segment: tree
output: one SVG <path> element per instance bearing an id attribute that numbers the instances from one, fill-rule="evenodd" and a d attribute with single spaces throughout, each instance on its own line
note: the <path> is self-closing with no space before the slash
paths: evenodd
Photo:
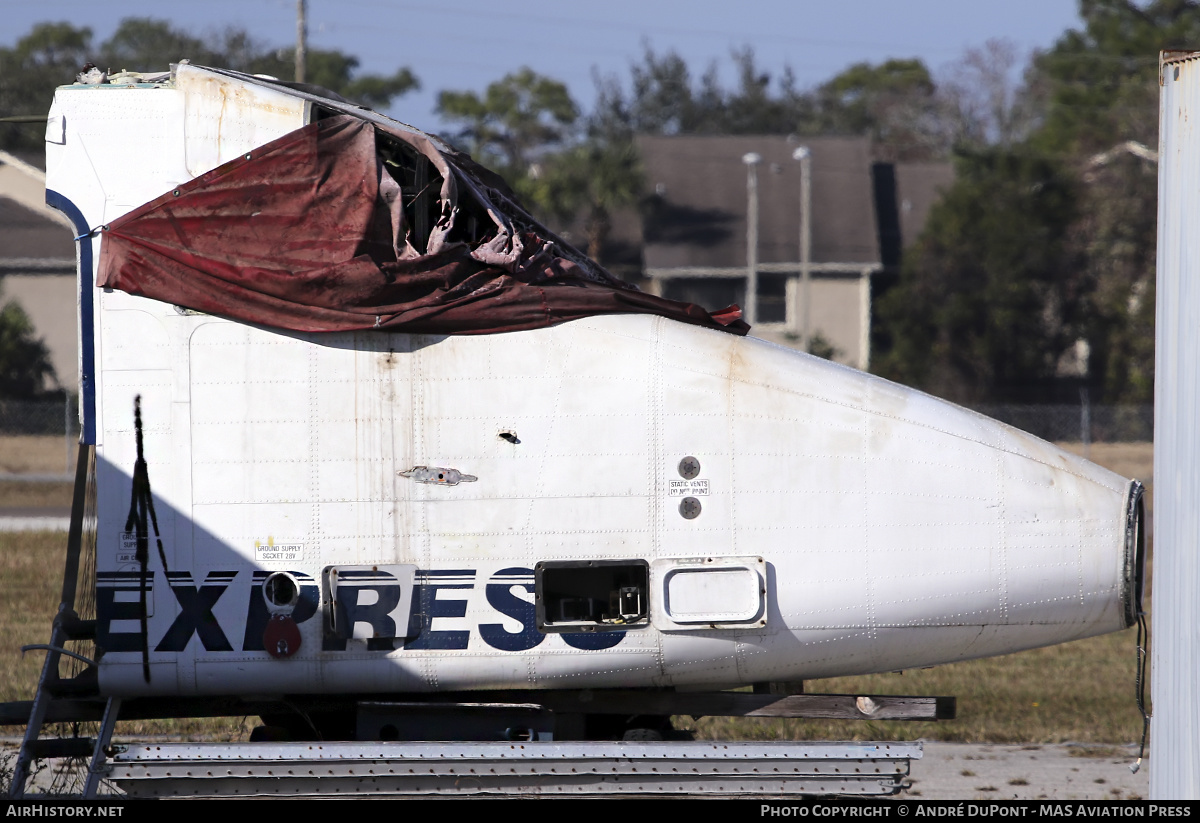
<path id="1" fill-rule="evenodd" d="M 747 48 L 732 53 L 739 83 L 730 90 L 720 85 L 716 63 L 711 64 L 696 83 L 685 61 L 673 51 L 660 56 L 647 46 L 640 63 L 631 64 L 628 93 L 614 77 L 599 81 L 596 117 L 625 123 L 636 134 L 735 134 L 870 135 L 880 157 L 895 159 L 924 159 L 945 154 L 949 145 L 939 119 L 939 102 L 931 75 L 920 60 L 890 60 L 878 65 L 863 63 L 852 66 L 812 91 L 798 90 L 792 70 L 786 66 L 777 79 L 757 66 L 753 49 Z"/>
<path id="2" fill-rule="evenodd" d="M 711 63 L 696 84 L 685 61 L 674 51 L 661 56 L 646 46 L 641 62 L 630 65 L 629 93 L 625 92 L 619 80 L 613 77 L 597 78 L 598 96 L 595 120 L 624 123 L 632 132 L 640 134 L 786 134 L 797 131 L 802 123 L 811 119 L 814 108 L 812 96 L 796 90 L 793 72 L 787 67 L 777 82 L 757 65 L 753 50 L 748 48 L 732 52 L 732 58 L 737 70 L 738 86 L 730 91 L 720 85 L 717 63 Z"/>
<path id="3" fill-rule="evenodd" d="M 553 79 L 539 75 L 526 67 L 489 85 L 482 97 L 471 91 L 442 91 L 438 97 L 437 112 L 451 122 L 460 124 L 459 130 L 450 136 L 451 141 L 463 145 L 481 162 L 510 177 L 512 184 L 530 175 L 534 163 L 547 153 L 563 146 L 570 140 L 579 112 L 565 85 Z"/>
<path id="4" fill-rule="evenodd" d="M 811 133 L 826 134 L 868 135 L 872 138 L 876 153 L 881 159 L 900 160 L 924 160 L 944 154 L 948 146 L 940 123 L 936 87 L 926 66 L 918 59 L 892 59 L 876 66 L 865 63 L 855 64 L 820 86 L 815 93 L 816 109 L 814 119 L 805 130 Z"/>
<path id="5" fill-rule="evenodd" d="M 603 120 L 626 122 L 633 132 L 651 134 L 674 134 L 695 132 L 702 129 L 700 122 L 702 105 L 695 100 L 689 70 L 685 61 L 673 51 L 660 58 L 647 46 L 644 51 L 642 64 L 632 64 L 630 68 L 631 92 L 627 98 L 618 80 L 611 78 L 601 85 L 596 116 Z M 715 72 L 709 71 L 712 80 L 706 83 L 710 100 L 715 82 Z"/>
<path id="6" fill-rule="evenodd" d="M 49 358 L 48 350 L 42 341 L 35 338 L 32 324 L 23 309 L 15 302 L 7 302 L 0 311 L 0 399 L 31 399 L 43 394 L 47 382 L 57 383 L 57 379 Z"/>
<path id="7" fill-rule="evenodd" d="M 128 18 L 122 20 L 112 37 L 103 43 L 90 61 L 104 69 L 114 72 L 125 70 L 136 71 L 165 70 L 169 64 L 185 59 L 200 65 L 217 65 L 230 68 L 240 68 L 240 66 L 224 66 L 229 59 L 218 37 L 206 42 L 174 29 L 165 21 L 143 18 Z"/>
<path id="8" fill-rule="evenodd" d="M 270 75 L 286 80 L 293 75 L 292 49 L 277 49 L 261 44 L 242 29 L 231 28 L 199 37 L 179 31 L 164 21 L 145 18 L 126 18 L 108 40 L 95 47 L 90 29 L 74 27 L 68 23 L 38 24 L 12 48 L 0 48 L 0 113 L 33 115 L 47 112 L 55 87 L 72 81 L 88 61 L 106 70 L 154 71 L 167 69 L 170 64 L 187 58 L 194 63 Z M 405 67 L 388 76 L 358 73 L 359 59 L 338 51 L 314 49 L 308 51 L 309 82 L 329 89 L 349 99 L 377 108 L 386 108 L 394 98 L 420 86 L 416 77 Z M 33 149 L 42 146 L 43 131 L 33 127 L 5 124 L 0 133 L 0 147 Z"/>
<path id="9" fill-rule="evenodd" d="M 1079 216 L 1072 227 L 1070 241 L 1077 251 L 1088 287 L 1085 321 L 1081 334 L 1090 351 L 1088 370 L 1093 396 L 1109 402 L 1151 403 L 1154 395 L 1154 329 L 1157 228 L 1157 165 L 1149 160 L 1122 151 L 1101 164 L 1092 165 L 1082 177 Z"/>
<path id="10" fill-rule="evenodd" d="M 1079 219 L 1072 228 L 1071 241 L 1089 281 L 1088 321 L 1082 333 L 1090 351 L 1089 376 L 1093 396 L 1112 402 L 1151 402 L 1154 370 L 1153 329 L 1157 202 L 1157 170 L 1153 161 L 1119 150 L 1131 140 L 1146 147 L 1158 146 L 1158 52 L 1165 49 L 1192 48 L 1200 41 L 1200 4 L 1187 0 L 1159 0 L 1144 5 L 1121 0 L 1081 0 L 1082 28 L 1064 33 L 1052 49 L 1036 59 L 1033 72 L 1042 98 L 1044 125 L 1029 138 L 1029 150 L 1066 157 L 1082 181 Z"/>
<path id="11" fill-rule="evenodd" d="M 420 80 L 405 66 L 389 76 L 371 74 L 356 75 L 359 62 L 356 57 L 342 62 L 343 54 L 337 51 L 309 50 L 307 57 L 313 83 L 336 91 L 346 98 L 377 109 L 386 109 L 393 99 L 406 93 L 420 88 Z M 339 70 L 336 74 L 325 67 L 325 60 L 337 63 Z"/>
<path id="12" fill-rule="evenodd" d="M 1010 41 L 990 39 L 981 47 L 968 49 L 962 58 L 947 70 L 937 88 L 943 122 L 949 144 L 963 147 L 1012 146 L 1028 138 L 1037 125 L 1038 111 L 1036 96 L 1027 82 L 1015 83 L 1018 65 L 1022 62 L 1015 47 Z"/>
<path id="13" fill-rule="evenodd" d="M 602 260 L 614 210 L 637 202 L 643 184 L 628 115 L 619 104 L 604 115 L 588 117 L 582 138 L 578 130 L 579 112 L 565 85 L 525 68 L 489 85 L 482 96 L 470 91 L 443 91 L 439 96 L 439 113 L 462 126 L 449 139 L 466 147 L 480 160 L 504 175 L 517 193 L 537 213 L 548 214 L 565 224 L 582 217 L 588 253 L 593 259 Z"/>
<path id="14" fill-rule="evenodd" d="M 1154 146 L 1157 132 L 1157 54 L 1164 49 L 1194 48 L 1200 40 L 1200 10 L 1193 0 L 1159 0 L 1141 6 L 1125 0 L 1080 0 L 1083 29 L 1066 31 L 1053 48 L 1035 60 L 1035 73 L 1045 89 L 1045 124 L 1032 141 L 1039 150 L 1083 155 L 1103 151 L 1127 139 Z"/>
<path id="15" fill-rule="evenodd" d="M 0 116 L 35 115 L 47 113 L 55 89 L 58 85 L 71 82 L 84 64 L 92 50 L 92 31 L 87 28 L 80 28 L 64 23 L 39 23 L 12 48 L 0 48 Z M 44 126 L 4 123 L 0 127 L 0 149 L 38 149 L 44 144 Z"/>
<path id="16" fill-rule="evenodd" d="M 1152 147 L 1157 144 L 1157 51 L 1200 42 L 1200 5 L 1190 0 L 1160 0 L 1142 5 L 1122 0 L 1082 0 L 1082 27 L 1064 33 L 1051 50 L 1035 57 L 1021 90 L 1011 86 L 1011 54 L 995 44 L 970 54 L 956 76 L 968 78 L 968 88 L 942 90 L 956 104 L 960 148 L 988 144 L 999 148 L 969 151 L 959 165 L 959 180 L 931 215 L 924 234 L 906 258 L 899 285 L 879 302 L 882 350 L 874 360 L 879 371 L 949 397 L 971 401 L 1020 399 L 1024 387 L 1083 381 L 1098 402 L 1151 402 L 1154 378 L 1153 330 L 1157 183 Z M 1086 354 L 1075 377 L 1062 368 L 1071 351 Z M 1046 208 L 1046 191 L 1058 191 L 1053 209 Z M 980 158 L 1009 158 L 1001 164 Z"/>
<path id="17" fill-rule="evenodd" d="M 879 374 L 959 402 L 976 403 L 1010 400 L 1024 386 L 1056 378 L 1059 356 L 1077 337 L 1084 294 L 1067 236 L 1076 214 L 1076 183 L 1056 163 L 1022 153 L 994 149 L 959 158 L 955 184 L 931 211 L 925 232 L 904 260 L 900 283 L 878 302 L 879 321 L 890 336 L 890 349 L 874 360 Z"/>
<path id="18" fill-rule="evenodd" d="M 294 72 L 294 53 L 292 49 L 275 49 L 259 43 L 243 30 L 234 28 L 199 39 L 173 29 L 164 21 L 130 17 L 122 22 L 113 36 L 101 46 L 97 64 L 115 69 L 119 66 L 139 70 L 162 67 L 185 58 L 194 63 L 274 76 L 286 80 Z M 310 49 L 307 53 L 307 82 L 333 91 L 347 98 L 372 107 L 386 108 L 395 97 L 419 87 L 419 82 L 409 69 L 403 67 L 391 76 L 357 74 L 361 62 L 356 57 L 334 50 Z"/>
<path id="19" fill-rule="evenodd" d="M 394 98 L 421 87 L 419 80 L 408 68 L 402 67 L 391 75 L 358 74 L 360 63 L 358 58 L 339 51 L 309 48 L 306 53 L 306 83 L 328 89 L 352 101 L 377 109 L 387 108 Z M 265 74 L 283 79 L 291 78 L 294 70 L 294 49 L 269 50 L 255 46 L 252 42 L 242 45 L 243 31 L 225 34 L 227 66 L 251 73 Z"/>
<path id="20" fill-rule="evenodd" d="M 566 223 L 578 216 L 582 217 L 588 256 L 599 262 L 604 263 L 605 244 L 610 232 L 612 216 L 618 209 L 638 203 L 643 187 L 643 178 L 635 147 L 631 140 L 593 138 L 547 159 L 537 177 L 525 183 L 523 192 L 531 202 Z"/>
<path id="21" fill-rule="evenodd" d="M 802 124 L 813 115 L 814 104 L 811 95 L 803 94 L 796 89 L 794 75 L 790 67 L 785 67 L 777 84 L 778 93 L 772 94 L 772 76 L 757 67 L 753 50 L 747 47 L 732 54 L 737 67 L 739 80 L 737 90 L 724 96 L 721 106 L 724 131 L 736 134 L 785 134 L 802 130 Z M 716 73 L 709 73 L 714 79 Z"/>

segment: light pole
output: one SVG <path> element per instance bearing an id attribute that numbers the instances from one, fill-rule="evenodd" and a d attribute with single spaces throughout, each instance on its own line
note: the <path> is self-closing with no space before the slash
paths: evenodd
<path id="1" fill-rule="evenodd" d="M 295 53 L 295 82 L 302 83 L 306 81 L 306 51 L 307 45 L 306 0 L 297 0 L 297 43 Z"/>
<path id="2" fill-rule="evenodd" d="M 810 342 L 811 320 L 811 207 L 812 203 L 811 182 L 811 153 L 807 145 L 795 148 L 792 157 L 800 163 L 801 176 L 800 199 L 800 229 L 799 244 L 801 283 L 801 300 L 802 304 L 800 336 L 802 350 L 808 351 Z"/>
<path id="3" fill-rule="evenodd" d="M 757 284 L 758 217 L 757 167 L 762 161 L 761 154 L 750 152 L 742 156 L 742 162 L 747 166 L 747 187 L 748 201 L 747 224 L 747 277 L 745 305 L 743 315 L 747 323 L 753 327 L 756 321 Z"/>

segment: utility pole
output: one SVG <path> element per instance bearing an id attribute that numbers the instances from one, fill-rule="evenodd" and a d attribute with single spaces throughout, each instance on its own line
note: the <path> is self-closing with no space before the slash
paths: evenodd
<path id="1" fill-rule="evenodd" d="M 300 83 L 305 82 L 307 33 L 306 12 L 307 0 L 297 0 L 297 40 L 295 52 L 295 82 Z"/>
<path id="2" fill-rule="evenodd" d="M 747 184 L 748 202 L 747 225 L 747 276 L 745 305 L 743 309 L 743 317 L 748 324 L 754 326 L 756 319 L 757 287 L 758 283 L 757 270 L 758 236 L 758 207 L 757 166 L 763 161 L 759 153 L 751 152 L 742 156 L 742 161 L 747 167 Z"/>
<path id="3" fill-rule="evenodd" d="M 800 146 L 794 150 L 792 158 L 800 162 L 801 177 L 800 198 L 800 231 L 799 244 L 801 283 L 801 319 L 800 326 L 801 350 L 808 352 L 810 343 L 811 331 L 811 239 L 812 235 L 811 218 L 812 195 L 811 190 L 811 152 L 807 146 Z"/>

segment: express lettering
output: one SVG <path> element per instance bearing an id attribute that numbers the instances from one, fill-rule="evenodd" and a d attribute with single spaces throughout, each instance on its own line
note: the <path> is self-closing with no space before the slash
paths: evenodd
<path id="1" fill-rule="evenodd" d="M 324 634 L 322 650 L 334 652 L 350 649 L 350 640 L 365 640 L 367 650 L 467 650 L 472 630 L 460 625 L 466 615 L 469 593 L 476 587 L 476 570 L 435 570 L 419 572 L 411 587 L 411 607 L 406 628 L 398 625 L 395 610 L 403 592 L 401 583 L 382 571 L 374 573 L 346 572 Z M 213 610 L 234 583 L 239 572 L 210 571 L 198 587 L 190 572 L 169 572 L 166 582 L 180 611 L 153 649 L 160 652 L 181 652 L 195 637 L 207 652 L 235 651 Z M 524 652 L 543 644 L 548 636 L 538 631 L 534 602 L 534 572 L 529 568 L 513 567 L 500 570 L 485 581 L 483 595 L 497 618 L 480 621 L 475 630 L 484 644 L 500 652 Z M 111 653 L 140 651 L 141 576 L 127 572 L 100 572 L 97 576 L 97 644 Z M 251 573 L 240 651 L 263 651 L 263 635 L 271 616 L 261 591 L 269 572 L 258 569 Z M 298 625 L 317 617 L 321 611 L 320 584 L 309 574 L 291 571 L 300 588 L 291 616 Z M 579 650 L 601 650 L 617 646 L 626 634 L 622 631 L 558 635 L 568 645 Z M 145 584 L 149 614 L 153 615 L 154 575 L 149 575 Z"/>

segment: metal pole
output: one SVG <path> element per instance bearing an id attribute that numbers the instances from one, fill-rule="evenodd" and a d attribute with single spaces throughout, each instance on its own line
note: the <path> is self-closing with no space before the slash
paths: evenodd
<path id="1" fill-rule="evenodd" d="M 300 83 L 305 82 L 306 68 L 306 52 L 307 36 L 306 13 L 307 0 L 297 0 L 297 43 L 295 53 L 295 82 Z"/>
<path id="2" fill-rule="evenodd" d="M 812 203 L 811 182 L 811 153 L 807 146 L 800 146 L 793 153 L 793 158 L 800 162 L 801 176 L 800 199 L 800 234 L 799 243 L 801 282 L 801 299 L 802 303 L 800 329 L 801 348 L 805 351 L 809 349 L 811 333 L 811 207 Z"/>
<path id="3" fill-rule="evenodd" d="M 1154 599 L 1151 692 L 1154 711 L 1150 730 L 1149 793 L 1152 800 L 1200 799 L 1200 631 L 1200 551 L 1200 393 L 1195 365 L 1200 359 L 1200 259 L 1196 254 L 1196 221 L 1200 211 L 1200 153 L 1194 127 L 1200 116 L 1200 66 L 1194 54 L 1162 52 L 1160 70 L 1160 162 L 1159 166 L 1154 411 L 1153 595 Z"/>
<path id="4" fill-rule="evenodd" d="M 747 224 L 747 277 L 745 305 L 743 315 L 747 323 L 752 326 L 756 323 L 757 310 L 756 312 L 758 278 L 757 273 L 758 221 L 757 167 L 762 161 L 762 156 L 751 151 L 743 156 L 742 161 L 747 167 L 747 187 L 748 201 Z"/>
<path id="5" fill-rule="evenodd" d="M 1089 391 L 1087 387 L 1081 387 L 1080 391 L 1081 403 L 1081 418 L 1080 422 L 1081 430 L 1081 439 L 1083 455 L 1086 459 L 1090 459 L 1091 420 Z"/>
<path id="6" fill-rule="evenodd" d="M 110 746 L 112 736 L 119 713 L 121 704 L 121 698 L 110 697 L 107 701 L 96 743 L 90 763 L 83 791 L 83 797 L 87 799 L 96 798 L 102 777 L 101 771 L 106 759 L 106 751 Z"/>

